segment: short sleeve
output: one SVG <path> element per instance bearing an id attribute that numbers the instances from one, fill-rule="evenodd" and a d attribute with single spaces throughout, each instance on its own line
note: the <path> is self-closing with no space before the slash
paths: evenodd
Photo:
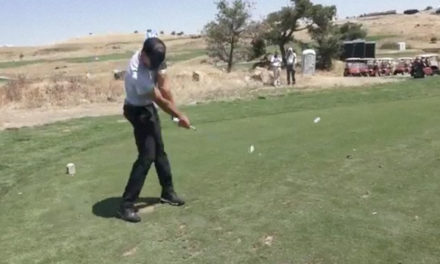
<path id="1" fill-rule="evenodd" d="M 164 62 L 162 62 L 158 69 L 158 73 L 161 74 L 165 74 L 167 69 L 167 65 L 165 60 Z"/>

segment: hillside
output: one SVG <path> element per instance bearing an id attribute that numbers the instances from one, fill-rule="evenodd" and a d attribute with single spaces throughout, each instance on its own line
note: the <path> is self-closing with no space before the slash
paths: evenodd
<path id="1" fill-rule="evenodd" d="M 355 20 L 348 20 L 353 22 L 360 23 L 368 30 L 369 38 L 379 42 L 379 45 L 385 42 L 398 42 L 403 41 L 410 45 L 414 50 L 436 49 L 440 49 L 440 42 L 434 43 L 430 42 L 431 38 L 435 37 L 440 40 L 440 33 L 438 29 L 440 26 L 440 15 L 436 15 L 429 12 L 422 12 L 414 15 L 405 15 L 401 14 L 388 16 L 371 17 L 359 18 Z"/>

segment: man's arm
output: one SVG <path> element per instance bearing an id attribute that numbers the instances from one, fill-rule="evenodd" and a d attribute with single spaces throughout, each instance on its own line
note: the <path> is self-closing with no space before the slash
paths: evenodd
<path id="1" fill-rule="evenodd" d="M 157 76 L 157 84 L 160 92 L 163 97 L 169 101 L 174 105 L 175 105 L 175 103 L 169 84 L 168 76 L 167 76 L 166 72 L 162 71 L 164 72 L 159 72 Z"/>
<path id="2" fill-rule="evenodd" d="M 170 115 L 178 118 L 179 120 L 179 126 L 189 129 L 191 125 L 189 119 L 182 113 L 178 110 L 174 103 L 164 97 L 158 88 L 154 88 L 153 97 L 154 95 L 154 102 L 163 110 Z"/>

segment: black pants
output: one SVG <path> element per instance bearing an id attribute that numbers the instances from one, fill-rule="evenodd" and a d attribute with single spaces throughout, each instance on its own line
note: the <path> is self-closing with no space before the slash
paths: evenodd
<path id="1" fill-rule="evenodd" d="M 287 82 L 289 86 L 291 83 L 291 79 L 294 85 L 296 81 L 295 76 L 295 72 L 294 65 L 287 65 L 286 69 L 287 71 Z"/>
<path id="2" fill-rule="evenodd" d="M 157 111 L 153 104 L 143 107 L 131 106 L 126 104 L 124 107 L 124 115 L 130 122 L 134 129 L 134 135 L 138 151 L 138 158 L 133 164 L 129 179 L 123 195 L 123 202 L 124 206 L 132 206 L 139 196 L 152 163 L 154 162 L 158 177 L 163 190 L 168 190 L 173 188 L 171 170 L 167 155 L 165 152 L 161 132 L 160 122 Z"/>

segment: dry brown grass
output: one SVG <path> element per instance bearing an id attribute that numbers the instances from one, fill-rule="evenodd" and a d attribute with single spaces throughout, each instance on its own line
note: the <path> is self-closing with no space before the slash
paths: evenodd
<path id="1" fill-rule="evenodd" d="M 418 50 L 422 49 L 439 47 L 438 44 L 429 43 L 432 37 L 439 37 L 440 15 L 435 15 L 428 12 L 422 12 L 414 15 L 406 15 L 400 14 L 396 15 L 373 17 L 360 18 L 353 20 L 348 20 L 349 22 L 362 23 L 367 30 L 370 36 L 395 36 L 384 40 L 379 41 L 380 44 L 383 41 L 405 41 Z M 348 21 L 344 20 L 341 23 Z"/>
<path id="2" fill-rule="evenodd" d="M 18 76 L 18 78 L 10 81 L 0 88 L 0 107 L 10 107 L 24 109 L 29 109 L 45 107 L 58 107 L 75 106 L 80 104 L 84 104 L 108 102 L 113 102 L 121 99 L 123 95 L 122 83 L 114 81 L 110 78 L 89 78 L 82 76 L 66 76 L 62 74 L 56 74 L 47 79 L 28 79 L 23 75 Z"/>

